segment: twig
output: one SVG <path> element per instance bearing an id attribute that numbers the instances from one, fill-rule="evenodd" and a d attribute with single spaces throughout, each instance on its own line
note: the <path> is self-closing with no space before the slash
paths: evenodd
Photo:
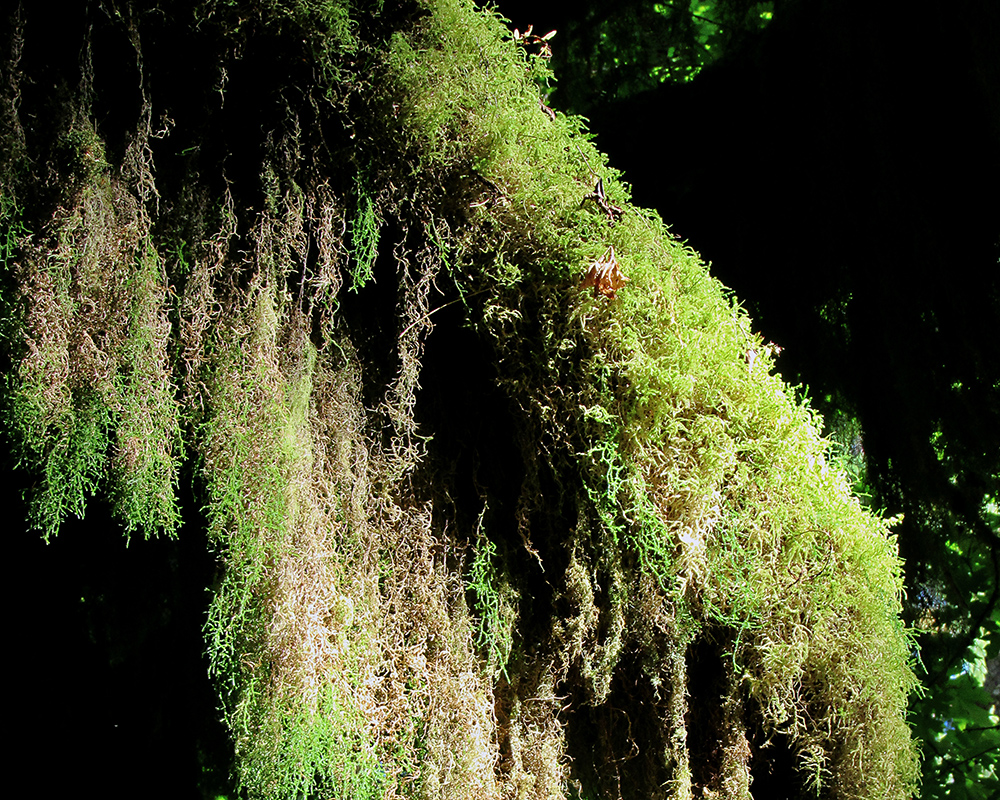
<path id="1" fill-rule="evenodd" d="M 430 316 L 440 310 L 456 303 L 464 301 L 466 298 L 475 296 L 484 293 L 488 289 L 481 289 L 481 290 L 465 295 L 443 304 L 431 310 L 426 314 L 417 319 L 413 320 L 401 333 L 400 338 L 404 336 L 417 324 L 428 320 Z"/>

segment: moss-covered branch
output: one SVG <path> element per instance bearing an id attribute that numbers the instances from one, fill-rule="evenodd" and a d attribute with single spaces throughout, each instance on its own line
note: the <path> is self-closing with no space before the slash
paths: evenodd
<path id="1" fill-rule="evenodd" d="M 836 798 L 904 798 L 915 780 L 915 756 L 903 715 L 912 682 L 908 635 L 899 624 L 900 566 L 887 525 L 860 506 L 820 438 L 816 418 L 784 386 L 738 305 L 657 217 L 630 205 L 628 188 L 589 141 L 581 121 L 542 108 L 536 81 L 546 65 L 522 49 L 496 17 L 459 0 L 371 3 L 169 4 L 134 1 L 90 7 L 77 30 L 79 52 L 140 54 L 132 83 L 98 59 L 47 64 L 38 16 L 11 19 L 12 36 L 26 43 L 10 75 L 42 73 L 68 88 L 53 95 L 6 85 L 3 139 L 25 142 L 5 163 L 2 197 L 4 308 L 9 310 L 8 434 L 24 468 L 37 476 L 32 524 L 50 537 L 95 494 L 111 497 L 127 531 L 174 533 L 183 516 L 176 499 L 180 464 L 190 461 L 220 564 L 205 637 L 237 754 L 240 784 L 253 796 L 510 798 L 747 797 L 752 778 L 788 753 L 790 785 Z M 196 46 L 205 62 L 187 69 L 174 60 Z M 595 263 L 615 282 L 583 281 Z"/>

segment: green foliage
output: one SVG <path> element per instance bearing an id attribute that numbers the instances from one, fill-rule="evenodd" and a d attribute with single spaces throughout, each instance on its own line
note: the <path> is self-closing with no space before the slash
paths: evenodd
<path id="1" fill-rule="evenodd" d="M 995 796 L 1000 786 L 1000 730 L 995 683 L 988 687 L 989 665 L 996 663 L 1000 649 L 1000 613 L 996 608 L 995 593 L 988 590 L 995 568 L 995 551 L 956 524 L 940 557 L 939 574 L 949 579 L 924 583 L 916 597 L 910 598 L 910 606 L 922 630 L 920 640 L 922 691 L 911 701 L 911 716 L 915 734 L 923 748 L 923 796 L 934 798 L 969 798 L 973 800 Z M 992 501 L 988 495 L 981 514 L 990 520 Z"/>
<path id="2" fill-rule="evenodd" d="M 1000 718 L 997 714 L 995 697 L 984 688 L 987 658 L 996 658 L 997 647 L 988 640 L 976 638 L 960 663 L 958 671 L 943 676 L 914 705 L 913 727 L 924 748 L 924 796 L 931 798 L 966 798 L 978 800 L 995 797 L 1000 787 L 998 768 L 1000 748 Z M 926 665 L 933 675 L 944 664 L 932 663 Z"/>
<path id="3" fill-rule="evenodd" d="M 155 531 L 174 532 L 181 522 L 176 497 L 179 461 L 183 456 L 179 412 L 172 377 L 165 362 L 165 354 L 169 345 L 170 327 L 163 317 L 162 306 L 165 300 L 163 266 L 149 239 L 141 243 L 127 290 L 133 301 L 119 357 L 122 366 L 117 377 L 118 404 L 111 492 L 116 512 L 125 521 L 127 534 L 137 530 L 147 534 Z"/>
<path id="4" fill-rule="evenodd" d="M 751 0 L 670 0 L 663 2 L 648 0 L 628 0 L 614 3 L 598 0 L 587 4 L 584 11 L 567 19 L 558 32 L 554 52 L 555 66 L 560 79 L 556 94 L 560 105 L 584 115 L 602 101 L 625 98 L 666 82 L 690 82 L 705 68 L 735 50 L 766 27 L 774 15 L 776 3 Z"/>
<path id="5" fill-rule="evenodd" d="M 15 266 L 24 244 L 32 236 L 23 219 L 23 209 L 19 207 L 16 199 L 7 186 L 0 190 L 0 346 L 3 352 L 15 353 L 19 349 L 18 341 L 22 319 L 16 295 Z M 4 390 L 6 394 L 8 376 L 5 376 Z"/>
<path id="6" fill-rule="evenodd" d="M 973 496 L 982 492 L 982 500 L 974 514 L 963 514 L 948 499 L 937 497 L 931 489 L 916 493 L 908 481 L 885 482 L 882 469 L 870 467 L 862 438 L 862 422 L 843 396 L 827 396 L 826 425 L 838 447 L 840 457 L 867 505 L 884 504 L 909 509 L 891 522 L 901 536 L 920 537 L 921 545 L 909 556 L 910 585 L 904 613 L 918 628 L 920 690 L 911 697 L 909 718 L 922 751 L 921 798 L 959 797 L 984 798 L 996 795 L 1000 737 L 996 716 L 997 696 L 986 685 L 988 667 L 1000 648 L 996 585 L 998 570 L 992 532 L 997 530 L 996 508 L 988 489 L 969 477 L 976 472 L 975 459 L 956 455 L 957 442 L 938 425 L 930 437 L 934 455 L 950 477 L 950 493 L 967 482 Z"/>

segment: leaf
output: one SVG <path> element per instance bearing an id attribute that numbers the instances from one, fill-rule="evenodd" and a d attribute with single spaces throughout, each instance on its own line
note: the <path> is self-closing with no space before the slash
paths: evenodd
<path id="1" fill-rule="evenodd" d="M 595 297 L 602 296 L 614 299 L 618 290 L 622 288 L 629 279 L 625 277 L 621 271 L 616 259 L 613 246 L 610 246 L 601 259 L 592 264 L 581 285 L 582 291 L 593 286 Z"/>

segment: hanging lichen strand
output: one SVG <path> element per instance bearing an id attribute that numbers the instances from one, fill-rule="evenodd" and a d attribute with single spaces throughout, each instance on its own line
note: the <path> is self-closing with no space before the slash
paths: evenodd
<path id="1" fill-rule="evenodd" d="M 95 495 L 110 497 L 127 532 L 176 534 L 184 516 L 176 498 L 180 465 L 190 462 L 220 566 L 204 633 L 244 787 L 251 797 L 412 798 L 747 798 L 777 776 L 795 791 L 833 798 L 907 798 L 917 763 L 903 714 L 912 683 L 908 636 L 899 623 L 900 567 L 887 525 L 861 507 L 817 432 L 815 416 L 782 384 L 744 314 L 656 216 L 630 205 L 627 189 L 575 120 L 540 104 L 537 83 L 549 79 L 544 53 L 530 53 L 495 16 L 461 0 L 230 3 L 109 0 L 82 6 L 65 21 L 74 38 L 52 57 L 46 21 L 26 7 L 5 22 L 0 184 L 7 434 L 23 468 L 37 477 L 30 523 L 48 537 Z"/>

